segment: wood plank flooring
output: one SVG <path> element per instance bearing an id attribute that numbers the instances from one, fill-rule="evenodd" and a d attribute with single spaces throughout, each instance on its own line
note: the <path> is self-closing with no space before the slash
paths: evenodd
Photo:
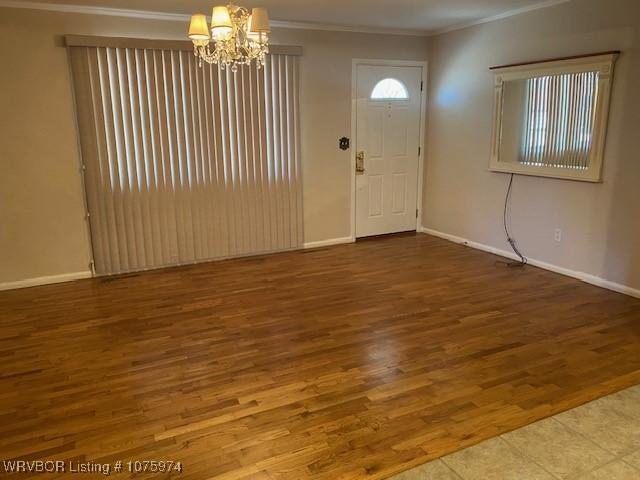
<path id="1" fill-rule="evenodd" d="M 532 267 L 519 269 L 496 266 L 497 257 L 422 234 L 390 237 L 329 248 L 183 267 L 113 279 L 84 281 L 0 293 L 0 459 L 46 459 L 109 462 L 133 460 L 173 460 L 183 462 L 182 479 L 382 479 L 419 464 L 640 382 L 640 301 Z"/>

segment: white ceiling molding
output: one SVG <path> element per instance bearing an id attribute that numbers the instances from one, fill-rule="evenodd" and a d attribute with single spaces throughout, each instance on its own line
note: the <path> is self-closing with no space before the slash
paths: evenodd
<path id="1" fill-rule="evenodd" d="M 41 10 L 68 13 L 111 16 L 136 18 L 169 21 L 189 21 L 190 15 L 126 9 L 121 9 L 106 7 L 100 7 L 81 5 L 61 4 L 25 1 L 9 0 L 0 0 L 0 7 L 14 8 L 34 10 Z"/>
<path id="2" fill-rule="evenodd" d="M 189 22 L 191 16 L 186 14 L 171 13 L 104 7 L 24 1 L 12 0 L 0 0 L 0 7 L 51 11 L 69 13 L 123 17 L 168 21 L 174 21 Z M 345 25 L 323 24 L 308 22 L 298 22 L 270 20 L 271 26 L 277 28 L 312 30 L 335 31 L 362 33 L 382 33 L 396 35 L 421 36 L 428 36 L 430 32 L 423 30 L 393 29 Z"/>
<path id="3" fill-rule="evenodd" d="M 474 26 L 492 22 L 527 13 L 533 11 L 551 7 L 572 1 L 573 0 L 546 0 L 546 1 L 525 7 L 520 8 L 489 17 L 459 24 L 430 32 L 429 36 L 435 36 L 454 31 L 463 29 Z"/>
<path id="4" fill-rule="evenodd" d="M 466 28 L 476 25 L 487 23 L 568 2 L 573 0 L 546 0 L 537 4 L 505 12 L 501 14 L 432 31 L 419 30 L 381 28 L 349 25 L 324 24 L 309 22 L 298 22 L 271 20 L 271 25 L 276 28 L 364 33 L 416 36 L 434 36 L 449 32 Z M 152 11 L 81 5 L 49 3 L 14 0 L 0 0 L 0 7 L 50 11 L 68 13 L 136 18 L 152 20 L 189 22 L 190 15 Z"/>
<path id="5" fill-rule="evenodd" d="M 432 33 L 426 30 L 404 29 L 398 29 L 378 27 L 371 27 L 351 25 L 325 24 L 310 22 L 300 22 L 284 21 L 270 20 L 271 25 L 278 28 L 283 28 L 309 30 L 334 31 L 340 32 L 363 33 L 414 36 L 428 36 Z"/>

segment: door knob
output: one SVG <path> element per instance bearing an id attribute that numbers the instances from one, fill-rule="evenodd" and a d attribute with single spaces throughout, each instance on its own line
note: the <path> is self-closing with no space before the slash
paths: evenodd
<path id="1" fill-rule="evenodd" d="M 365 155 L 364 151 L 358 151 L 356 155 L 356 173 L 359 174 L 363 174 L 365 171 L 364 161 L 365 159 Z"/>

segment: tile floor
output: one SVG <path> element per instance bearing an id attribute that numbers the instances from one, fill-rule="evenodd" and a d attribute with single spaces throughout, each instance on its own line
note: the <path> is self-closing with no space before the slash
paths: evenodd
<path id="1" fill-rule="evenodd" d="M 394 477 L 390 480 L 623 480 L 640 480 L 640 385 L 628 389 L 532 424 L 439 459 Z"/>

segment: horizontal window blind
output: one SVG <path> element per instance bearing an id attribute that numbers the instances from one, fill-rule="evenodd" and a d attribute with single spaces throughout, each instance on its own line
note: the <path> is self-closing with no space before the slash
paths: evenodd
<path id="1" fill-rule="evenodd" d="M 111 274 L 214 259 L 297 248 L 302 245 L 302 209 L 298 83 L 299 58 L 294 55 L 269 55 L 265 68 L 243 67 L 236 74 L 207 65 L 201 68 L 191 51 L 177 50 L 102 47 L 70 47 L 81 145 L 95 266 L 97 274 Z"/>
<path id="2" fill-rule="evenodd" d="M 589 169 L 589 160 L 593 139 L 595 111 L 598 85 L 598 72 L 582 72 L 577 73 L 538 77 L 527 80 L 525 115 L 520 163 L 535 166 L 548 166 L 567 169 L 584 170 Z"/>

